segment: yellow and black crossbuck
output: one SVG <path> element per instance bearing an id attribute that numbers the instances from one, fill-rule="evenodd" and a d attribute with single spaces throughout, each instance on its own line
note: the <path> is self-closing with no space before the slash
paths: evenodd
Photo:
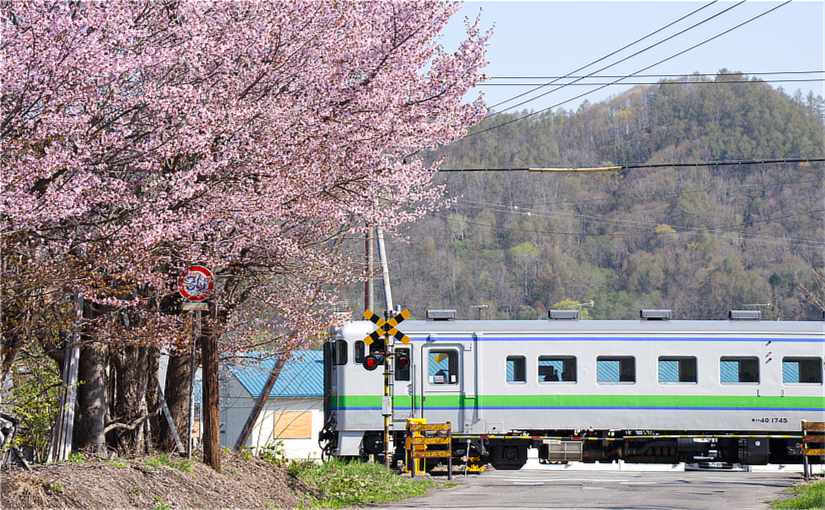
<path id="1" fill-rule="evenodd" d="M 382 318 L 371 310 L 364 310 L 363 317 L 367 320 L 371 321 L 377 326 L 376 330 L 364 338 L 364 343 L 369 346 L 375 341 L 380 341 L 386 334 L 393 337 L 404 344 L 410 343 L 410 338 L 398 329 L 398 324 L 411 317 L 411 313 L 408 309 L 404 309 L 388 321 Z"/>

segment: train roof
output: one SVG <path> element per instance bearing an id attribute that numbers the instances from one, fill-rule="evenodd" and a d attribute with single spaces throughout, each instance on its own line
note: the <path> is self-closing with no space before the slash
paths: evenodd
<path id="1" fill-rule="evenodd" d="M 574 332 L 580 334 L 586 333 L 603 335 L 614 334 L 674 334 L 687 333 L 785 335 L 825 335 L 825 321 L 692 320 L 446 320 L 442 321 L 424 320 L 406 320 L 398 327 L 407 334 L 495 333 L 528 334 L 534 333 L 549 334 Z M 363 335 L 374 329 L 375 325 L 367 321 L 355 321 L 346 324 L 342 331 L 346 337 Z"/>

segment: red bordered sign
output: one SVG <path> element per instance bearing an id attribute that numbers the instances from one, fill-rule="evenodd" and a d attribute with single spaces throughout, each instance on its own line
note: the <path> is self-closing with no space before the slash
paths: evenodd
<path id="1" fill-rule="evenodd" d="M 198 265 L 192 265 L 182 272 L 178 280 L 178 289 L 181 296 L 189 301 L 197 302 L 201 302 L 210 297 L 214 289 L 214 276 L 212 272 L 204 266 Z"/>

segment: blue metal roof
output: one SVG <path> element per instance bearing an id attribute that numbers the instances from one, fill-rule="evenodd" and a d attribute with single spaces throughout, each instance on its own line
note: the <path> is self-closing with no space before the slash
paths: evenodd
<path id="1" fill-rule="evenodd" d="M 323 397 L 323 354 L 321 350 L 295 350 L 284 365 L 270 393 L 270 398 L 277 397 L 289 397 L 296 398 Z M 253 398 L 259 397 L 276 361 L 274 357 L 262 357 L 261 362 L 252 362 L 241 365 L 234 365 L 229 367 L 230 371 Z"/>

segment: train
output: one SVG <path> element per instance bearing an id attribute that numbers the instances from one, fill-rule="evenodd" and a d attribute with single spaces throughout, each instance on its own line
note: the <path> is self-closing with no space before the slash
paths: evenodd
<path id="1" fill-rule="evenodd" d="M 411 340 L 406 344 L 394 341 L 391 366 L 393 463 L 403 459 L 407 420 L 414 417 L 451 425 L 455 460 L 474 458 L 499 470 L 515 470 L 525 466 L 530 448 L 537 449 L 540 463 L 572 462 L 693 463 L 718 466 L 801 463 L 801 420 L 825 421 L 825 394 L 824 389 L 825 321 L 765 321 L 755 311 L 731 311 L 728 320 L 672 320 L 671 310 L 640 310 L 639 320 L 579 320 L 578 311 L 551 310 L 545 320 L 457 320 L 453 310 L 430 310 L 426 320 L 409 320 L 398 326 Z M 383 458 L 383 414 L 386 410 L 383 361 L 387 348 L 382 342 L 364 342 L 376 325 L 368 321 L 353 321 L 332 330 L 324 346 L 325 425 L 320 437 L 325 454 L 338 457 Z"/>

